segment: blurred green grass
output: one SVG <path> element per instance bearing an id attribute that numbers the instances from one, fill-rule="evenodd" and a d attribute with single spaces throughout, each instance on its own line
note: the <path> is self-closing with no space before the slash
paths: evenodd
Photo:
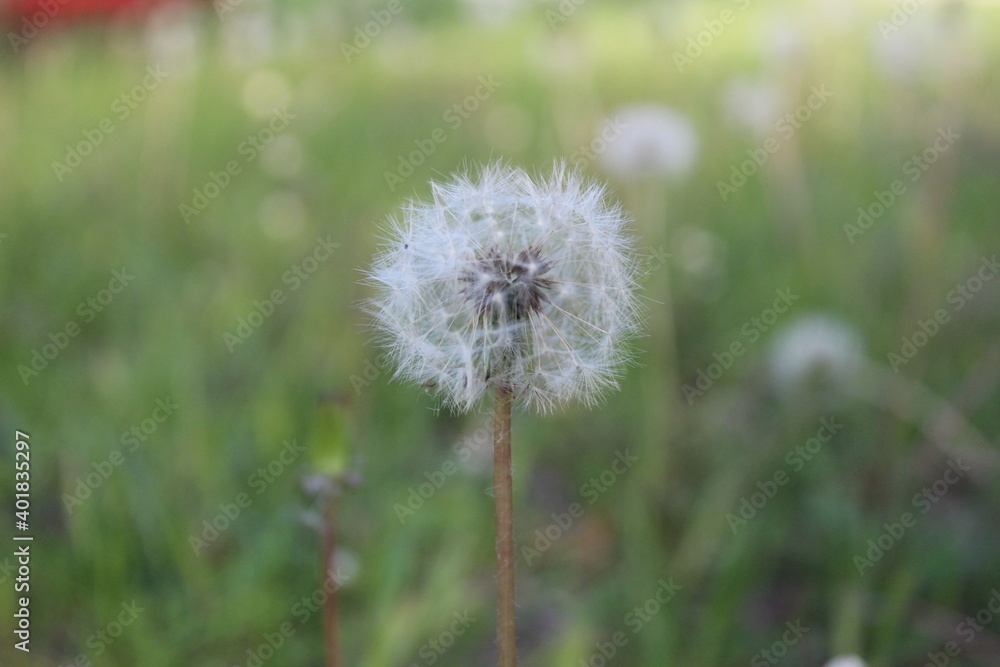
<path id="1" fill-rule="evenodd" d="M 831 312 L 859 329 L 870 365 L 879 366 L 1000 244 L 996 216 L 1000 122 L 995 12 L 978 7 L 957 18 L 935 5 L 920 11 L 957 29 L 930 46 L 915 81 L 892 79 L 876 63 L 878 9 L 861 9 L 841 27 L 818 9 L 752 7 L 682 73 L 671 56 L 727 4 L 654 5 L 592 3 L 550 30 L 541 5 L 500 26 L 434 14 L 402 19 L 348 65 L 339 47 L 366 13 L 354 7 L 331 34 L 320 24 L 292 47 L 246 52 L 247 66 L 224 55 L 233 18 L 194 17 L 197 67 L 178 68 L 60 183 L 50 164 L 112 112 L 111 102 L 140 82 L 152 57 L 143 38 L 113 29 L 43 34 L 24 55 L 0 60 L 0 202 L 3 380 L 0 425 L 31 432 L 34 460 L 33 665 L 65 665 L 83 652 L 99 665 L 247 665 L 247 653 L 288 620 L 295 630 L 268 664 L 322 665 L 320 623 L 293 610 L 319 586 L 319 538 L 307 524 L 301 460 L 285 469 L 201 555 L 188 542 L 292 438 L 310 445 L 318 395 L 332 391 L 352 396 L 354 445 L 363 483 L 342 498 L 340 536 L 358 571 L 341 593 L 347 665 L 431 664 L 419 651 L 465 609 L 476 619 L 438 664 L 490 664 L 493 659 L 493 529 L 488 464 L 457 473 L 402 525 L 395 508 L 489 418 L 449 416 L 417 389 L 389 383 L 386 371 L 356 391 L 351 379 L 379 360 L 356 304 L 366 294 L 357 282 L 378 241 L 377 224 L 438 175 L 501 156 L 534 169 L 586 146 L 605 117 L 621 105 L 652 102 L 672 106 L 691 118 L 701 143 L 696 165 L 682 182 L 611 183 L 635 217 L 643 252 L 663 246 L 672 256 L 647 279 L 651 327 L 636 367 L 602 409 L 514 419 L 518 548 L 530 544 L 625 447 L 641 459 L 536 561 L 518 561 L 522 664 L 576 667 L 671 576 L 683 590 L 619 650 L 617 664 L 737 665 L 779 640 L 787 620 L 812 628 L 784 662 L 818 666 L 837 653 L 861 653 L 873 666 L 922 665 L 999 586 L 996 477 L 998 293 L 990 283 L 889 383 L 868 374 L 856 397 L 829 404 L 805 389 L 788 401 L 768 381 L 767 352 L 775 333 L 809 311 Z M 723 203 L 715 185 L 761 141 L 727 121 L 719 97 L 735 74 L 759 75 L 779 85 L 791 110 L 824 81 L 836 95 L 737 193 Z M 178 210 L 268 122 L 246 110 L 284 82 L 295 119 L 281 137 L 294 157 L 256 158 L 188 225 Z M 973 448 L 984 465 L 951 491 L 862 578 L 851 561 L 948 466 L 935 434 L 949 446 Z M 962 140 L 852 246 L 842 226 L 901 174 L 901 165 L 947 123 L 961 127 Z M 689 384 L 785 286 L 802 297 L 692 406 L 670 377 Z M 725 520 L 832 413 L 846 427 L 735 536 Z M 27 387 L 16 370 L 123 266 L 136 277 Z M 167 396 L 180 406 L 82 505 L 68 512 L 63 497 Z M 230 355 L 223 338 L 275 288 L 288 299 Z M 393 192 L 384 175 L 438 127 L 448 138 Z M 134 598 L 146 610 L 100 656 L 88 640 Z M 684 270 L 682 240 L 696 229 L 714 238 L 713 274 Z M 328 236 L 341 247 L 293 292 L 281 277 Z M 502 85 L 454 130 L 442 115 L 492 74 Z M 951 664 L 988 665 L 1000 660 L 1000 629 L 994 623 Z M 767 56 L 777 16 L 798 32 L 802 48 L 791 56 Z M 920 387 L 953 404 L 985 438 L 977 442 L 919 395 Z M 664 350 L 667 277 L 677 338 L 677 362 Z M 942 46 L 968 47 L 974 67 L 949 69 Z M 289 15 L 273 16 L 276 44 L 292 44 Z M 4 610 L 15 607 L 9 578 L 0 592 Z M 7 641 L 0 661 L 22 665 Z M 502 131 L 512 109 L 523 130 Z"/>

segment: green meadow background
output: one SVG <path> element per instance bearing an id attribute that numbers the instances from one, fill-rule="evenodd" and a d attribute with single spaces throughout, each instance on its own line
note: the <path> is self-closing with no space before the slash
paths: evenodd
<path id="1" fill-rule="evenodd" d="M 494 545 L 488 412 L 455 417 L 419 389 L 391 382 L 357 303 L 368 294 L 359 281 L 380 240 L 379 224 L 409 198 L 429 195 L 428 181 L 497 158 L 540 171 L 565 158 L 609 185 L 630 213 L 646 265 L 647 335 L 637 341 L 637 363 L 601 409 L 515 415 L 513 428 L 520 664 L 540 667 L 822 665 L 836 655 L 857 654 L 873 667 L 1000 664 L 1000 563 L 1000 394 L 1000 285 L 994 259 L 1000 251 L 1000 13 L 992 2 L 925 2 L 895 16 L 893 5 L 855 2 L 401 2 L 367 42 L 355 31 L 389 12 L 390 3 L 244 3 L 162 11 L 148 22 L 46 26 L 17 51 L 7 36 L 0 52 L 0 444 L 1 449 L 0 665 L 225 666 L 324 664 L 320 614 L 312 607 L 322 572 L 313 474 L 347 457 L 349 479 L 337 504 L 342 645 L 346 666 L 494 665 Z M 668 107 L 688 118 L 699 144 L 691 167 L 673 175 L 611 173 L 602 156 L 617 139 L 594 141 L 619 109 L 637 104 Z M 31 654 L 14 650 L 14 433 L 31 435 Z M 733 119 L 753 109 L 728 94 L 739 79 L 777 94 L 757 133 Z M 831 94 L 789 133 L 776 125 L 822 86 Z M 789 340 L 803 320 L 821 323 L 804 337 L 829 356 L 807 356 Z M 958 138 L 939 145 L 925 170 L 913 164 L 949 128 Z M 794 296 L 784 313 L 769 312 L 781 292 Z M 789 384 L 774 369 L 804 367 Z"/>

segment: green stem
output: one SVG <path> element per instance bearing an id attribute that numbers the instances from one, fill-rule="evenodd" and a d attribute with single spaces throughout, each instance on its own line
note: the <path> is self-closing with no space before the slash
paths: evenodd
<path id="1" fill-rule="evenodd" d="M 336 544 L 335 521 L 335 494 L 331 493 L 326 499 L 326 505 L 324 513 L 324 541 L 323 554 L 324 558 L 323 577 L 323 590 L 328 592 L 324 606 L 324 620 L 327 667 L 341 667 L 339 644 L 339 624 L 338 585 L 334 577 Z"/>

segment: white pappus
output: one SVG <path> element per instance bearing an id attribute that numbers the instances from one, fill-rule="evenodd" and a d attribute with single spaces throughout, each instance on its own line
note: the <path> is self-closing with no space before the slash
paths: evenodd
<path id="1" fill-rule="evenodd" d="M 636 291 L 640 262 L 632 247 L 627 216 L 617 204 L 610 203 L 604 186 L 588 182 L 578 173 L 558 163 L 550 176 L 536 180 L 520 169 L 494 163 L 473 176 L 460 174 L 443 183 L 432 183 L 433 202 L 409 201 L 400 218 L 390 220 L 386 241 L 366 277 L 377 293 L 366 304 L 396 377 L 428 387 L 459 413 L 474 408 L 489 390 L 511 391 L 516 404 L 546 412 L 574 400 L 593 406 L 608 389 L 617 388 L 617 379 L 631 358 L 630 340 L 639 332 L 642 316 Z"/>

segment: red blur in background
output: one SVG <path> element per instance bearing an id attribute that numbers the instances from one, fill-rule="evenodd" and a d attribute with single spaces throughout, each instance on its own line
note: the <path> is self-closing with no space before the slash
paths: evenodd
<path id="1" fill-rule="evenodd" d="M 11 0 L 4 2 L 0 1 L 0 12 L 8 19 L 19 21 L 23 19 L 37 23 L 59 22 L 70 21 L 86 18 L 96 19 L 146 15 L 151 9 L 167 4 L 184 2 L 189 0 Z"/>

